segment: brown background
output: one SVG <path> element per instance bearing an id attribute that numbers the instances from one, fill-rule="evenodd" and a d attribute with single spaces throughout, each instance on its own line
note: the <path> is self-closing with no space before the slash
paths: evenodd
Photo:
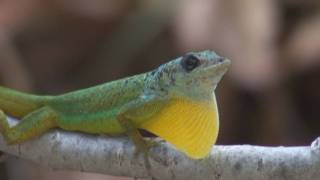
<path id="1" fill-rule="evenodd" d="M 277 1 L 263 0 L 259 1 L 251 0 L 187 0 L 181 1 L 155 0 L 1 0 L 0 6 L 0 85 L 41 94 L 57 94 L 90 86 L 153 69 L 160 64 L 189 51 L 211 49 L 233 61 L 232 67 L 217 89 L 217 94 L 221 117 L 221 128 L 218 144 L 297 145 L 307 145 L 320 134 L 319 112 L 320 102 L 320 3 L 316 0 L 285 0 Z M 0 180 L 15 180 L 92 179 L 120 179 L 99 175 L 71 172 L 54 172 L 44 167 L 10 157 L 6 163 L 0 164 Z"/>

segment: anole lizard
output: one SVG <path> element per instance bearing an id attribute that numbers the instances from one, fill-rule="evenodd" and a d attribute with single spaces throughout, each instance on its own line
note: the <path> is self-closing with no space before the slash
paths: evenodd
<path id="1" fill-rule="evenodd" d="M 77 131 L 96 134 L 118 135 L 126 133 L 134 142 L 137 148 L 146 148 L 147 144 L 137 129 L 144 129 L 157 135 L 170 143 L 190 157 L 196 159 L 204 158 L 209 152 L 216 140 L 219 126 L 218 113 L 214 91 L 218 83 L 227 70 L 230 64 L 230 60 L 221 57 L 212 51 L 188 53 L 160 66 L 155 70 L 142 74 L 136 75 L 89 88 L 56 96 L 47 96 L 33 95 L 1 87 L 0 88 L 0 130 L 8 144 L 20 143 L 38 136 L 53 128 L 59 128 L 69 131 Z M 5 116 L 1 110 L 10 115 L 23 120 L 11 128 Z"/>

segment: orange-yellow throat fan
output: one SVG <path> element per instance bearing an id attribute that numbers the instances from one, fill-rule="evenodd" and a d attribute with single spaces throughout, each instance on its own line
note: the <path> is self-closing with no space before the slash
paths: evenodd
<path id="1" fill-rule="evenodd" d="M 215 143 L 217 138 L 219 127 L 219 120 L 215 96 L 213 101 L 207 102 L 201 102 L 183 99 L 179 98 L 171 101 L 165 108 L 151 119 L 142 124 L 142 128 L 151 132 L 162 138 L 175 146 L 179 150 L 185 153 L 190 157 L 196 159 L 203 158 L 208 155 L 212 147 Z"/>

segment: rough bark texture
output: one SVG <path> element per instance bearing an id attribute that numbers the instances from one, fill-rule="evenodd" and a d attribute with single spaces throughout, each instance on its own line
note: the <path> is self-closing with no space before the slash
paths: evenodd
<path id="1" fill-rule="evenodd" d="M 135 155 L 134 147 L 130 140 L 125 137 L 115 137 L 95 136 L 84 134 L 54 130 L 34 140 L 18 145 L 14 145 L 8 146 L 0 137 L 0 150 L 19 157 L 56 169 L 71 170 L 100 173 L 109 175 L 124 176 L 143 178 L 153 177 L 157 179 L 194 179 L 237 180 L 241 179 L 248 180 L 252 179 L 257 180 L 262 180 L 271 179 L 276 180 L 280 179 L 301 180 L 318 180 L 320 177 L 320 138 L 316 139 L 311 146 L 299 147 L 266 147 L 245 145 L 225 146 L 215 146 L 209 157 L 203 160 L 192 160 L 177 151 L 171 146 L 161 141 L 160 145 L 150 150 L 158 158 L 150 158 L 147 162 L 142 154 Z"/>

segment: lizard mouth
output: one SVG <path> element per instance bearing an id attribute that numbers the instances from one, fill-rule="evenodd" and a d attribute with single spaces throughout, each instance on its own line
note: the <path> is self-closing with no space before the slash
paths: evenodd
<path id="1" fill-rule="evenodd" d="M 225 58 L 219 58 L 218 60 L 207 67 L 204 69 L 209 71 L 213 70 L 217 71 L 224 70 L 228 69 L 231 64 L 231 61 L 229 59 Z"/>
<path id="2" fill-rule="evenodd" d="M 209 67 L 204 68 L 205 74 L 204 72 L 205 76 L 207 76 L 212 78 L 219 79 L 214 83 L 218 83 L 222 77 L 227 71 L 231 64 L 231 61 L 229 59 L 223 58 L 216 63 L 212 65 L 207 66 Z"/>

